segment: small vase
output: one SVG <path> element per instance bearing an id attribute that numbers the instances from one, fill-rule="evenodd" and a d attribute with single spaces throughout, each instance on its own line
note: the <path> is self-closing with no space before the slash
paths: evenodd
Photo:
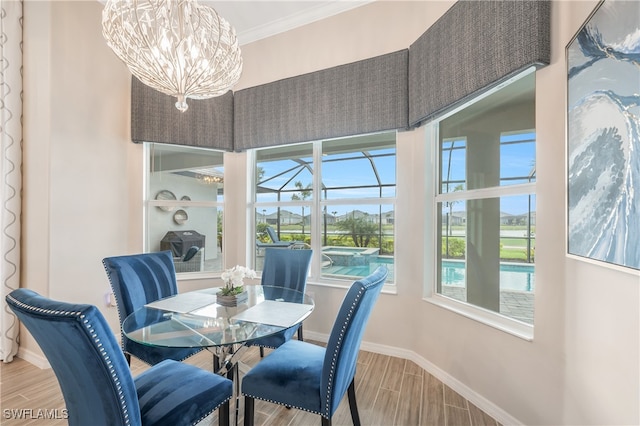
<path id="1" fill-rule="evenodd" d="M 217 304 L 222 305 L 220 306 L 234 307 L 238 305 L 247 301 L 248 297 L 248 292 L 245 291 L 236 295 L 230 295 L 224 296 L 226 295 L 217 294 Z"/>

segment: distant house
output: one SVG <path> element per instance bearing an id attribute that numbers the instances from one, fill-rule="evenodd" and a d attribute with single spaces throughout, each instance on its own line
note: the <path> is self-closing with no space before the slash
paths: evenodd
<path id="1" fill-rule="evenodd" d="M 442 222 L 446 224 L 447 223 L 452 226 L 457 226 L 466 224 L 466 211 L 458 211 L 454 212 L 444 212 L 442 215 Z"/>
<path id="2" fill-rule="evenodd" d="M 515 215 L 503 212 L 500 213 L 500 221 L 501 225 L 511 225 L 518 226 L 516 225 L 526 226 L 531 220 L 531 225 L 535 225 L 535 221 L 536 215 L 534 211 L 528 213 L 524 213 Z"/>

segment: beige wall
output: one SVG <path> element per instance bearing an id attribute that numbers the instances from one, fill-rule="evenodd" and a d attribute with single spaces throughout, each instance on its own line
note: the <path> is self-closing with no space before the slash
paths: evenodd
<path id="1" fill-rule="evenodd" d="M 566 76 L 564 47 L 598 2 L 561 1 L 552 3 L 552 64 L 537 73 L 537 110 L 538 154 L 535 337 L 530 343 L 422 300 L 423 290 L 432 276 L 424 260 L 432 258 L 428 243 L 415 235 L 429 235 L 431 220 L 423 220 L 428 211 L 430 158 L 424 128 L 398 134 L 397 274 L 397 295 L 383 294 L 364 335 L 368 347 L 408 356 L 465 392 L 465 396 L 503 421 L 530 424 L 640 424 L 640 349 L 640 277 L 636 274 L 565 257 L 565 104 Z M 59 299 L 98 304 L 116 330 L 116 312 L 101 302 L 108 285 L 100 260 L 106 256 L 142 250 L 142 148 L 129 141 L 129 73 L 103 42 L 100 31 L 100 2 L 29 2 L 25 2 L 25 84 L 24 285 Z M 406 48 L 453 3 L 418 1 L 380 1 L 307 26 L 242 47 L 246 67 L 238 89 Z M 233 173 L 234 183 L 226 192 L 238 195 L 225 209 L 225 230 L 238 238 L 225 238 L 227 265 L 245 262 L 246 222 L 245 176 L 246 154 L 233 153 L 225 157 L 226 173 Z M 305 326 L 308 333 L 327 334 L 345 290 L 311 285 L 318 307 Z M 23 338 L 22 354 L 37 356 L 38 348 L 27 336 Z M 181 282 L 182 289 L 207 283 Z"/>
<path id="2" fill-rule="evenodd" d="M 24 196 L 23 285 L 55 298 L 104 306 L 104 295 L 110 288 L 100 259 L 106 256 L 136 251 L 142 247 L 142 147 L 130 142 L 129 72 L 105 44 L 101 34 L 101 4 L 97 2 L 27 1 L 24 6 Z M 118 323 L 115 309 L 103 309 L 110 323 L 114 328 Z M 39 350 L 27 340 L 23 345 L 25 350 Z"/>

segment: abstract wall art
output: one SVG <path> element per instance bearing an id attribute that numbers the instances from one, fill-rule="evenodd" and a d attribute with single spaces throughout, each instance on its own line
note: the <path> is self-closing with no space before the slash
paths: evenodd
<path id="1" fill-rule="evenodd" d="M 640 270 L 640 1 L 605 0 L 601 2 L 566 48 L 568 82 L 567 112 L 568 254 Z"/>

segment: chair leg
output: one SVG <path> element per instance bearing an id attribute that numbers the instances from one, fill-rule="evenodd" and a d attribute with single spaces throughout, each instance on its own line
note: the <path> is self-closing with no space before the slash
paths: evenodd
<path id="1" fill-rule="evenodd" d="M 230 410 L 230 405 L 229 401 L 227 401 L 219 407 L 218 412 L 218 425 L 221 426 L 229 426 Z"/>
<path id="2" fill-rule="evenodd" d="M 125 352 L 124 351 L 125 358 L 127 362 L 127 363 L 130 367 L 131 363 L 131 355 L 129 353 Z"/>
<path id="3" fill-rule="evenodd" d="M 254 426 L 254 398 L 245 395 L 244 400 L 244 426 Z"/>
<path id="4" fill-rule="evenodd" d="M 220 361 L 218 355 L 217 356 L 214 352 L 213 357 L 213 372 L 216 373 L 219 371 L 220 367 Z"/>
<path id="5" fill-rule="evenodd" d="M 324 426 L 331 426 L 331 419 L 328 419 L 322 416 L 321 417 L 321 425 Z"/>
<path id="6" fill-rule="evenodd" d="M 351 415 L 354 426 L 361 426 L 356 400 L 355 387 L 355 379 L 353 379 L 349 386 L 347 391 Z"/>
<path id="7" fill-rule="evenodd" d="M 297 331 L 298 340 L 301 341 L 303 341 L 303 328 L 301 323 Z"/>
<path id="8" fill-rule="evenodd" d="M 259 348 L 260 356 L 262 359 L 264 356 L 264 349 L 261 345 Z"/>

